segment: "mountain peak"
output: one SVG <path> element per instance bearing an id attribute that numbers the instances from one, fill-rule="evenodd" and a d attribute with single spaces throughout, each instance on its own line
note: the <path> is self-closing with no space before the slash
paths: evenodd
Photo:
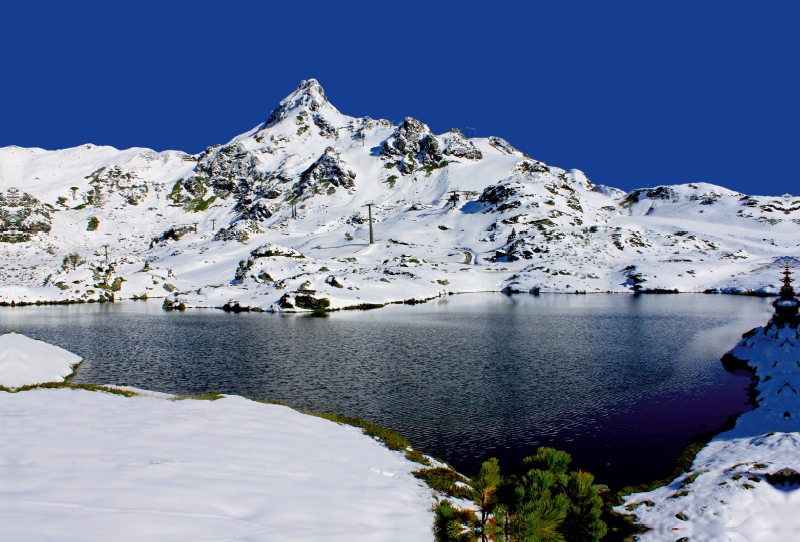
<path id="1" fill-rule="evenodd" d="M 276 124 L 288 116 L 297 109 L 304 109 L 313 113 L 316 113 L 323 109 L 328 109 L 338 113 L 338 111 L 328 100 L 323 89 L 316 79 L 312 78 L 301 82 L 296 90 L 280 102 L 279 106 L 271 113 L 266 123 L 265 127 L 270 127 Z"/>

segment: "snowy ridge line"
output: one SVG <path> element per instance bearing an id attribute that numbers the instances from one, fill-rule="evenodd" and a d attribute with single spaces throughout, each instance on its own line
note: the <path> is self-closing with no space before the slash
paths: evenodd
<path id="1" fill-rule="evenodd" d="M 728 368 L 749 368 L 758 380 L 756 408 L 741 415 L 732 430 L 719 434 L 697 454 L 690 471 L 667 485 L 653 491 L 625 496 L 623 504 L 615 509 L 618 513 L 635 514 L 637 521 L 651 529 L 638 538 L 643 542 L 686 540 L 700 540 L 712 542 L 796 540 L 800 538 L 800 517 L 796 513 L 800 500 L 800 404 L 797 393 L 800 384 L 800 341 L 798 305 L 790 285 L 787 281 L 776 304 L 776 313 L 767 325 L 744 333 L 742 340 L 722 358 Z"/>
<path id="2" fill-rule="evenodd" d="M 424 123 L 409 117 L 396 126 L 389 121 L 346 116 L 333 106 L 316 80 L 309 79 L 278 105 L 265 122 L 224 144 L 210 147 L 198 155 L 136 148 L 124 150 L 90 145 L 55 151 L 14 147 L 0 148 L 0 304 L 47 302 L 100 302 L 134 298 L 167 298 L 177 306 L 222 308 L 227 305 L 258 310 L 309 310 L 300 305 L 332 309 L 437 297 L 444 294 L 484 291 L 577 293 L 703 292 L 775 294 L 774 269 L 797 256 L 800 227 L 800 196 L 753 197 L 703 182 L 624 191 L 592 183 L 583 172 L 550 166 L 525 154 L 500 137 L 467 137 L 457 129 L 436 135 Z M 370 244 L 367 202 L 371 202 L 375 244 Z M 285 293 L 300 291 L 313 300 L 297 302 Z"/>

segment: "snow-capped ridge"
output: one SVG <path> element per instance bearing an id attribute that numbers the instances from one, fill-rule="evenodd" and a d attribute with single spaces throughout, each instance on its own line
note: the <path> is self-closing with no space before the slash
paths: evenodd
<path id="1" fill-rule="evenodd" d="M 626 192 L 592 183 L 580 169 L 564 170 L 524 154 L 499 137 L 468 138 L 455 129 L 436 136 L 422 121 L 407 116 L 397 127 L 388 121 L 345 116 L 332 106 L 316 80 L 306 80 L 277 107 L 268 122 L 195 156 L 173 152 L 88 146 L 56 151 L 0 148 L 0 194 L 13 187 L 31 197 L 31 218 L 51 218 L 35 226 L 14 207 L 0 203 L 0 301 L 75 300 L 170 296 L 178 305 L 223 307 L 235 299 L 240 308 L 272 309 L 287 289 L 306 288 L 331 301 L 331 308 L 435 297 L 443 292 L 493 291 L 616 292 L 661 291 L 773 292 L 764 264 L 796 251 L 800 217 L 800 198 L 747 196 L 709 184 L 671 185 Z M 274 243 L 302 252 L 307 258 L 288 261 L 258 260 L 259 273 L 245 273 L 240 283 L 232 283 L 240 261 L 248 262 L 252 246 Z M 100 273 L 107 288 L 96 290 Z M 370 244 L 369 211 L 374 243 Z"/>
<path id="2" fill-rule="evenodd" d="M 280 102 L 279 106 L 273 110 L 265 123 L 264 127 L 269 128 L 298 112 L 307 112 L 316 113 L 331 112 L 336 114 L 340 114 L 338 110 L 330 103 L 323 89 L 316 79 L 303 80 L 295 91 Z"/>

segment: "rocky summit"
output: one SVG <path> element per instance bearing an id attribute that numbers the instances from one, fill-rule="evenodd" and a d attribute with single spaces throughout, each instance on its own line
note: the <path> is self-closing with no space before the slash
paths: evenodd
<path id="1" fill-rule="evenodd" d="M 456 127 L 438 136 L 422 121 L 409 117 L 399 123 L 344 115 L 333 106 L 317 81 L 310 78 L 279 104 L 260 125 L 225 144 L 209 147 L 199 155 L 137 148 L 122 150 L 90 144 L 58 151 L 13 147 L 0 148 L 0 303 L 101 302 L 134 298 L 165 298 L 165 308 L 222 307 L 237 310 L 312 310 L 375 306 L 472 291 L 539 292 L 691 292 L 778 293 L 775 270 L 795 256 L 800 225 L 800 196 L 767 197 L 746 195 L 703 182 L 624 191 L 592 183 L 584 172 L 550 166 L 520 151 L 500 137 L 468 137 Z M 375 243 L 369 244 L 371 224 Z"/>

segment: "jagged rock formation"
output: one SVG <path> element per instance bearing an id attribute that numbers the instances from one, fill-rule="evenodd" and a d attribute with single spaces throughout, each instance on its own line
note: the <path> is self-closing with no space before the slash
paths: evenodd
<path id="1" fill-rule="evenodd" d="M 463 135 L 459 132 L 450 131 L 445 137 L 447 143 L 443 153 L 445 155 L 472 160 L 480 160 L 483 156 L 479 149 Z"/>

